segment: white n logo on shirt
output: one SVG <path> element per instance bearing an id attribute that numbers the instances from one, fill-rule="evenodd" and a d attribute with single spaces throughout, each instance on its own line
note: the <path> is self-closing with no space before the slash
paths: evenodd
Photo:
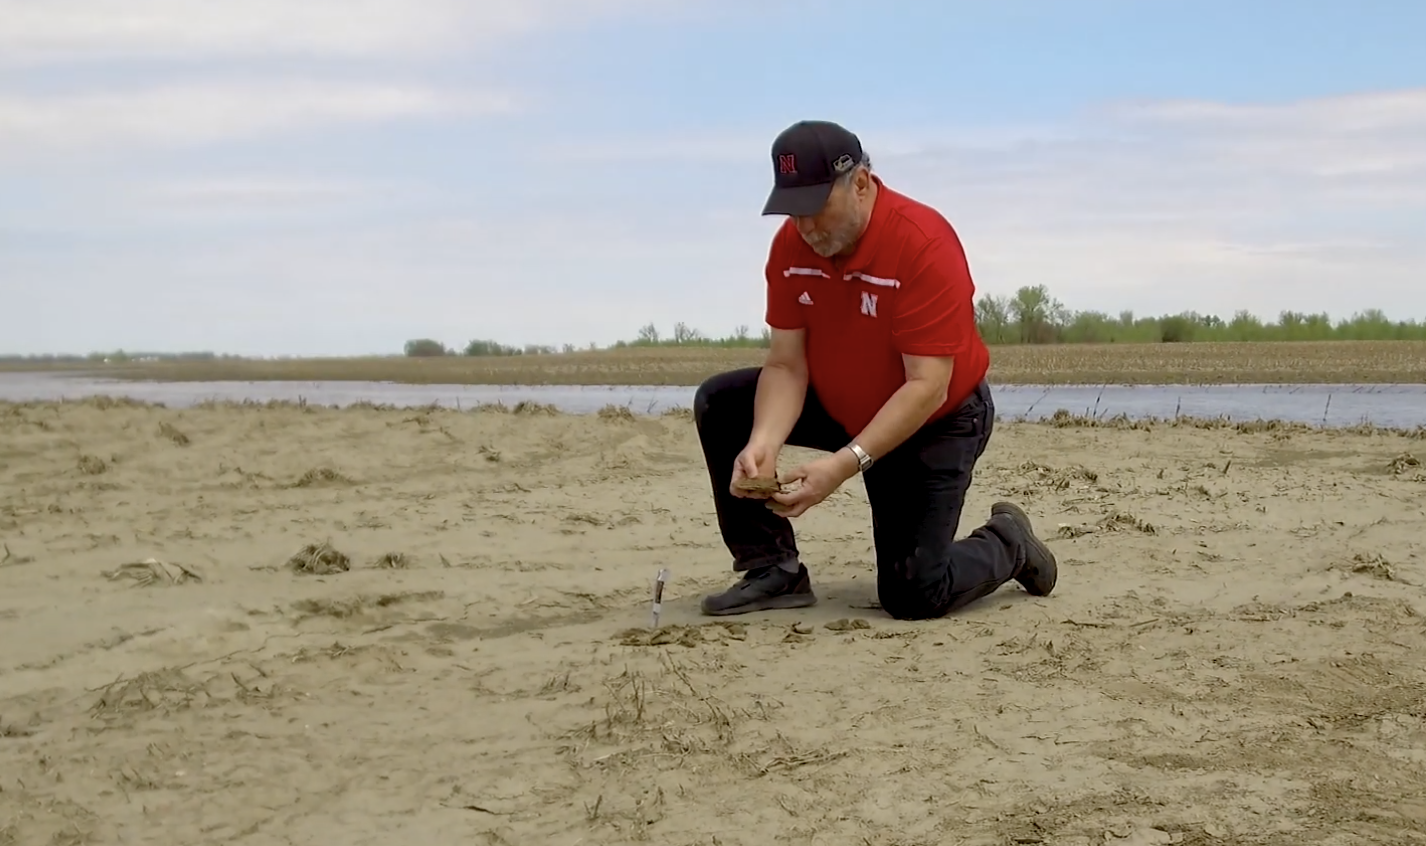
<path id="1" fill-rule="evenodd" d="M 868 316 L 877 317 L 877 294 L 866 292 L 861 292 L 861 313 Z"/>

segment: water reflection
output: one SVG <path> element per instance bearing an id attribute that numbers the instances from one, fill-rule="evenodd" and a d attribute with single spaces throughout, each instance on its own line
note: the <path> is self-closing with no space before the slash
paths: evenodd
<path id="1" fill-rule="evenodd" d="M 674 407 L 690 407 L 695 388 L 679 386 L 547 386 L 417 385 L 377 382 L 131 382 L 35 373 L 0 373 L 0 401 L 73 399 L 101 395 L 164 403 L 171 407 L 187 407 L 207 400 L 232 401 L 304 400 L 312 404 L 343 406 L 362 401 L 399 406 L 438 405 L 460 409 L 495 402 L 511 405 L 526 400 L 551 404 L 570 413 L 590 413 L 612 403 L 640 414 L 657 414 Z M 1336 426 L 1368 422 L 1387 427 L 1426 426 L 1426 385 L 1246 385 L 1198 386 L 995 386 L 995 397 L 1000 418 L 1041 418 L 1062 409 L 1078 414 L 1165 418 L 1176 414 L 1244 420 L 1277 419 Z"/>

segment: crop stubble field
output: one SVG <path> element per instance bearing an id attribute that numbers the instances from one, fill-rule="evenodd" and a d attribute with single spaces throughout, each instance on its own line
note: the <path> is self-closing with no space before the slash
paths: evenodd
<path id="1" fill-rule="evenodd" d="M 1426 342 L 1408 341 L 1374 342 L 1302 342 L 1066 345 L 1013 345 L 992 347 L 992 379 L 999 384 L 1073 384 L 1426 383 Z M 267 360 L 231 360 L 121 364 L 82 368 L 108 377 L 167 381 L 280 380 L 317 381 L 330 380 L 460 384 L 537 385 L 693 385 L 723 369 L 760 364 L 764 353 L 760 348 L 643 348 L 533 356 L 413 358 L 393 357 Z"/>
<path id="2" fill-rule="evenodd" d="M 894 622 L 877 607 L 866 497 L 855 480 L 796 524 L 822 602 L 816 608 L 711 622 L 696 615 L 697 597 L 731 578 L 688 415 L 638 417 L 618 408 L 572 417 L 533 405 L 472 411 L 213 403 L 181 410 L 104 399 L 0 405 L 0 844 L 628 844 L 759 846 L 766 844 L 1137 846 L 1335 846 L 1426 842 L 1425 479 L 1420 434 L 1218 422 L 1104 423 L 1061 415 L 1048 423 L 1001 423 L 980 468 L 961 530 L 969 530 L 1000 497 L 1023 502 L 1063 562 L 1058 591 L 1035 599 L 1012 584 L 966 611 L 939 621 Z M 660 566 L 673 569 L 661 629 L 648 629 L 649 583 Z"/>

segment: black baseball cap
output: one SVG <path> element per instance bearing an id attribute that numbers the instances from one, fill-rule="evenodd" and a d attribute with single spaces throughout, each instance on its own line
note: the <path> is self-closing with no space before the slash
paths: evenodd
<path id="1" fill-rule="evenodd" d="M 857 136 L 838 124 L 826 121 L 801 121 L 785 129 L 773 142 L 771 151 L 774 175 L 774 186 L 763 210 L 762 215 L 813 216 L 825 206 L 835 181 L 863 160 L 863 149 Z"/>

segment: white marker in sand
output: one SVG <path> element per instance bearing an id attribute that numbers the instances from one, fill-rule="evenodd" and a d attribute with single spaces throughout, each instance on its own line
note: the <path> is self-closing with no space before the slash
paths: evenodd
<path id="1" fill-rule="evenodd" d="M 666 584 L 670 577 L 670 571 L 666 567 L 658 572 L 653 589 L 651 621 L 651 628 L 657 628 L 659 624 L 663 591 Z"/>

